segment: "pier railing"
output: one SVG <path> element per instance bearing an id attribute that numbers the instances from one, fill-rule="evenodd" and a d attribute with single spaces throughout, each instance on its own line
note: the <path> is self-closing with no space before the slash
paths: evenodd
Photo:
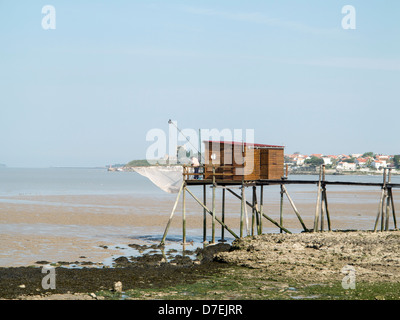
<path id="1" fill-rule="evenodd" d="M 227 165 L 204 164 L 197 166 L 187 165 L 183 165 L 183 180 L 187 181 L 200 180 L 205 180 L 206 178 L 213 181 L 218 180 L 223 180 L 228 178 L 232 178 L 238 174 L 235 174 L 235 170 L 239 168 L 244 168 L 244 165 Z"/>

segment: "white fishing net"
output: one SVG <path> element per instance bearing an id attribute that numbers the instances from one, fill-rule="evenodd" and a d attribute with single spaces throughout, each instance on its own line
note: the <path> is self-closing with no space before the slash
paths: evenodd
<path id="1" fill-rule="evenodd" d="M 146 167 L 132 167 L 136 172 L 146 177 L 162 190 L 169 193 L 176 193 L 178 192 L 183 181 L 183 166 L 148 166 Z"/>

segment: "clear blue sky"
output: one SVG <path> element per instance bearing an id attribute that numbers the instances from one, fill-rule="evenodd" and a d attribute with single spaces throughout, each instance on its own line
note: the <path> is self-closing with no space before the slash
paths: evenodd
<path id="1" fill-rule="evenodd" d="M 0 0 L 0 162 L 12 166 L 42 167 L 51 166 L 100 166 L 144 157 L 151 142 L 146 141 L 146 133 L 153 128 L 168 130 L 168 119 L 176 120 L 181 129 L 255 129 L 255 142 L 286 145 L 286 154 L 298 151 L 305 153 L 345 154 L 372 151 L 379 153 L 400 154 L 400 2 L 375 0 L 249 1 L 221 0 L 185 1 L 22 1 Z M 356 8 L 356 30 L 342 29 L 342 7 L 349 4 Z M 56 30 L 42 29 L 42 7 L 48 4 L 56 8 Z"/>

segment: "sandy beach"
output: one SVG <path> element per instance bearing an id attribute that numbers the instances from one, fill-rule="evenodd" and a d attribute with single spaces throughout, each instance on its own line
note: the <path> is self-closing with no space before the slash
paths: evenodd
<path id="1" fill-rule="evenodd" d="M 25 195 L 0 197 L 0 240 L 2 244 L 0 255 L 0 267 L 35 265 L 37 261 L 46 261 L 53 263 L 65 261 L 91 262 L 95 265 L 100 265 L 113 256 L 124 253 L 124 251 L 115 247 L 136 243 L 144 243 L 150 240 L 155 243 L 160 240 L 170 215 L 175 199 L 175 195 L 159 196 L 114 195 Z M 380 194 L 379 190 L 353 192 L 329 191 L 328 196 L 332 229 L 344 229 L 373 230 L 378 207 Z M 186 199 L 187 233 L 188 241 L 200 242 L 202 238 L 203 209 L 188 195 Z M 307 227 L 312 229 L 315 213 L 316 191 L 298 191 L 290 194 Z M 225 223 L 238 234 L 240 219 L 240 201 L 233 197 L 227 197 Z M 274 190 L 264 200 L 263 212 L 276 221 L 279 221 L 279 191 Z M 290 204 L 285 197 L 283 220 L 284 227 L 295 233 L 301 232 L 302 228 Z M 182 217 L 182 206 L 180 201 L 168 234 L 178 243 L 181 236 Z M 264 218 L 263 223 L 263 233 L 276 233 L 280 230 Z M 216 198 L 217 217 L 221 218 L 221 207 L 220 198 Z M 211 219 L 208 215 L 208 235 L 211 235 Z M 248 206 L 247 214 L 249 223 L 251 223 L 251 210 Z M 395 206 L 399 197 L 398 192 L 394 192 Z M 219 240 L 221 229 L 218 224 L 216 233 Z M 234 240 L 231 235 L 225 230 L 225 237 Z M 209 207 L 212 199 L 207 199 Z M 391 219 L 391 229 L 393 224 Z"/>

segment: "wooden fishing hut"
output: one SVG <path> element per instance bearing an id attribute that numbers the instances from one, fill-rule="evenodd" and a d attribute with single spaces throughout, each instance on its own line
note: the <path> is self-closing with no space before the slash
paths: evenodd
<path id="1" fill-rule="evenodd" d="M 244 181 L 266 179 L 281 179 L 284 175 L 284 148 L 283 146 L 227 141 L 204 141 L 205 147 L 205 165 L 204 179 L 212 179 L 213 174 L 218 175 L 218 180 L 229 181 Z M 215 167 L 215 173 L 212 172 Z"/>
<path id="2" fill-rule="evenodd" d="M 183 182 L 162 239 L 161 244 L 164 243 L 172 217 L 177 205 L 179 198 L 179 194 L 183 191 L 183 242 L 186 243 L 185 193 L 189 193 L 203 208 L 203 240 L 206 241 L 206 216 L 208 212 L 212 217 L 212 238 L 211 243 L 215 243 L 215 221 L 222 225 L 221 234 L 222 239 L 219 241 L 224 241 L 224 231 L 226 230 L 236 238 L 243 237 L 244 213 L 247 210 L 246 205 L 251 205 L 253 212 L 252 219 L 253 233 L 254 231 L 254 224 L 256 221 L 258 234 L 262 233 L 262 226 L 261 217 L 263 216 L 279 227 L 279 224 L 262 213 L 262 207 L 263 189 L 261 185 L 261 195 L 260 193 L 261 204 L 257 205 L 256 186 L 256 181 L 267 181 L 273 179 L 284 179 L 284 146 L 228 141 L 203 141 L 205 145 L 205 152 L 204 161 L 195 172 L 191 166 L 183 166 Z M 240 236 L 236 235 L 224 222 L 225 210 L 225 194 L 226 190 L 241 200 L 241 211 Z M 222 219 L 217 219 L 215 212 L 215 197 L 216 188 L 222 188 Z M 186 186 L 203 185 L 203 201 L 197 198 Z M 253 186 L 253 196 L 252 205 L 245 200 L 245 187 Z M 206 202 L 207 185 L 212 187 L 212 207 L 209 209 Z M 241 195 L 239 195 L 230 188 L 238 185 L 241 189 Z M 283 231 L 290 232 L 284 228 L 281 227 Z M 261 210 L 256 210 L 259 206 Z"/>
<path id="3" fill-rule="evenodd" d="M 183 244 L 186 244 L 186 212 L 185 197 L 187 192 L 203 209 L 203 241 L 206 242 L 206 215 L 212 215 L 212 235 L 210 243 L 215 243 L 215 223 L 218 222 L 221 226 L 221 241 L 225 241 L 223 232 L 227 231 L 235 238 L 243 238 L 244 216 L 248 205 L 251 209 L 251 235 L 262 234 L 263 230 L 263 218 L 278 227 L 280 232 L 292 233 L 283 226 L 283 199 L 285 194 L 305 233 L 310 232 L 324 231 L 325 218 L 329 232 L 331 227 L 327 196 L 327 185 L 349 185 L 381 187 L 382 191 L 374 228 L 376 232 L 380 219 L 381 231 L 389 230 L 390 212 L 393 218 L 394 230 L 398 230 L 395 212 L 392 188 L 400 188 L 400 184 L 391 183 L 391 169 L 383 169 L 383 183 L 325 181 L 325 165 L 320 166 L 319 180 L 289 180 L 287 166 L 285 173 L 284 156 L 284 146 L 226 141 L 204 141 L 205 147 L 205 163 L 201 163 L 198 170 L 194 171 L 192 166 L 183 165 L 183 180 L 162 239 L 160 245 L 164 244 L 169 227 L 181 194 L 183 198 L 182 205 L 182 218 Z M 314 222 L 313 228 L 307 228 L 285 186 L 287 184 L 316 184 L 318 188 Z M 263 212 L 263 187 L 269 185 L 280 185 L 280 218 L 277 222 Z M 225 198 L 226 190 L 241 201 L 240 218 L 240 231 L 239 236 L 225 224 Z M 222 203 L 221 218 L 217 217 L 215 204 L 217 187 L 222 189 Z M 199 199 L 189 190 L 188 186 L 203 186 L 203 200 Z M 207 185 L 212 187 L 212 199 L 211 208 L 207 206 Z M 245 190 L 248 186 L 252 188 L 251 202 L 246 200 Z M 232 190 L 234 186 L 241 188 L 240 195 Z M 260 187 L 260 193 L 257 197 L 257 187 Z"/>

